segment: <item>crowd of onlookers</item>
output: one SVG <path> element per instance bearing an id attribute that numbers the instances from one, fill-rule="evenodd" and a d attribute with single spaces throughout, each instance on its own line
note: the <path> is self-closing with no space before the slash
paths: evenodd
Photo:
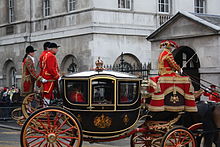
<path id="1" fill-rule="evenodd" d="M 13 87 L 0 87 L 0 107 L 5 106 L 11 106 L 9 105 L 19 104 L 21 100 L 20 93 L 20 89 L 17 88 L 17 87 L 11 86 Z"/>
<path id="2" fill-rule="evenodd" d="M 20 97 L 20 89 L 16 88 L 18 87 L 13 86 L 11 87 L 0 87 L 0 120 L 4 120 L 11 119 L 11 113 L 16 107 L 21 106 L 22 101 L 22 97 Z"/>

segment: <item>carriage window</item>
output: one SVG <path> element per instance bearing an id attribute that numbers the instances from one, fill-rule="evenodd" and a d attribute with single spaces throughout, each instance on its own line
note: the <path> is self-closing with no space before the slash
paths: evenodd
<path id="1" fill-rule="evenodd" d="M 134 102 L 137 98 L 138 94 L 138 82 L 119 82 L 119 103 L 122 104 L 126 103 L 130 103 Z"/>
<path id="2" fill-rule="evenodd" d="M 92 91 L 93 93 L 92 98 L 92 102 L 95 104 L 113 104 L 114 102 L 114 82 L 113 80 L 105 79 L 96 79 L 98 80 L 93 80 L 92 83 Z"/>
<path id="3" fill-rule="evenodd" d="M 88 81 L 84 80 L 70 80 L 72 81 L 67 81 L 66 90 L 67 90 L 66 92 L 68 100 L 73 103 L 79 104 L 88 103 Z"/>

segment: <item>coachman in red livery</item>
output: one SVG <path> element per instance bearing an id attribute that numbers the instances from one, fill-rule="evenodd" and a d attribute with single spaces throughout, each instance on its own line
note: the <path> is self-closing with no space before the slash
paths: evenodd
<path id="1" fill-rule="evenodd" d="M 148 91 L 151 93 L 152 97 L 149 106 L 149 110 L 154 112 L 165 111 L 178 112 L 180 111 L 197 112 L 197 109 L 195 101 L 194 92 L 194 88 L 189 77 L 187 76 L 180 76 L 176 71 L 180 73 L 182 72 L 182 70 L 178 64 L 176 63 L 172 54 L 172 50 L 178 47 L 176 43 L 173 41 L 167 40 L 165 40 L 161 42 L 160 46 L 163 50 L 160 54 L 158 60 L 159 76 L 153 77 L 150 78 L 149 83 L 149 87 Z"/>
<path id="2" fill-rule="evenodd" d="M 42 69 L 41 73 L 42 77 L 46 79 L 48 81 L 44 83 L 43 84 L 43 97 L 44 105 L 46 106 L 51 103 L 50 102 L 51 99 L 54 99 L 54 96 L 53 91 L 57 84 L 58 80 L 60 77 L 58 63 L 55 55 L 58 51 L 59 45 L 58 47 L 56 43 L 50 43 L 49 48 L 49 49 L 45 54 L 43 57 L 42 62 Z"/>

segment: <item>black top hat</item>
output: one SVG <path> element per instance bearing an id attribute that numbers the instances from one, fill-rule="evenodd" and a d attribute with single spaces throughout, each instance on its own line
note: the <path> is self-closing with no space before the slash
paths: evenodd
<path id="1" fill-rule="evenodd" d="M 28 54 L 36 51 L 37 50 L 33 50 L 35 49 L 31 46 L 27 46 L 26 49 L 26 54 Z"/>
<path id="2" fill-rule="evenodd" d="M 49 47 L 47 48 L 59 48 L 61 46 L 59 46 L 55 43 L 50 43 Z"/>
<path id="3" fill-rule="evenodd" d="M 45 51 L 46 49 L 47 51 L 48 46 L 49 48 L 50 42 L 45 42 L 43 46 Z"/>

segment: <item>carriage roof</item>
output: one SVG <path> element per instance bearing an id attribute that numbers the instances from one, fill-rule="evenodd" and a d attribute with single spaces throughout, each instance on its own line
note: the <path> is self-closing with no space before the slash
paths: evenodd
<path id="1" fill-rule="evenodd" d="M 128 78 L 135 79 L 139 77 L 136 76 L 131 74 L 119 72 L 113 71 L 100 71 L 102 72 L 94 71 L 83 71 L 85 72 L 81 72 L 69 74 L 64 76 L 64 78 L 87 78 L 95 76 L 112 76 L 116 78 Z"/>

